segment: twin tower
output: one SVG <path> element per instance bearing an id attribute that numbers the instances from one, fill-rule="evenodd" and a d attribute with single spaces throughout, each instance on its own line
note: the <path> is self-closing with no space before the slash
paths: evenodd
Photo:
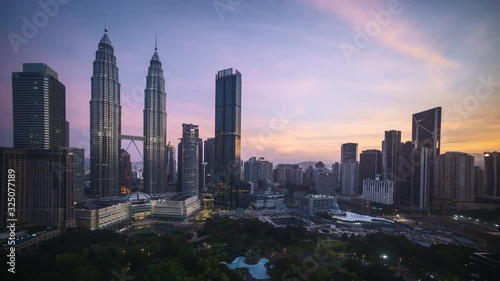
<path id="1" fill-rule="evenodd" d="M 121 117 L 120 88 L 118 69 L 113 47 L 108 36 L 107 26 L 105 32 L 99 43 L 93 67 L 93 75 L 91 79 L 90 120 L 90 153 L 91 175 L 90 181 L 92 196 L 98 198 L 117 196 L 120 192 Z M 144 109 L 144 166 L 143 175 L 145 192 L 152 194 L 163 192 L 166 185 L 165 166 L 166 124 L 166 103 L 165 82 L 161 63 L 157 51 L 157 46 L 155 41 L 155 51 L 150 61 L 145 92 Z"/>

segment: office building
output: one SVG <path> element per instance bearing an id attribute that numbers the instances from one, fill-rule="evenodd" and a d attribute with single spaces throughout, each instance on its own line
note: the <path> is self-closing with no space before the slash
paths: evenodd
<path id="1" fill-rule="evenodd" d="M 179 152 L 182 158 L 182 169 L 180 172 L 182 175 L 182 179 L 181 186 L 183 195 L 196 196 L 199 194 L 199 147 L 199 130 L 197 125 L 189 124 L 182 124 L 183 128 L 182 143 L 181 149 Z"/>
<path id="2" fill-rule="evenodd" d="M 441 142 L 440 138 L 441 134 L 441 106 L 418 113 L 412 115 L 412 141 L 414 145 L 415 152 L 414 156 L 420 154 L 422 160 L 413 160 L 419 162 L 419 168 L 414 167 L 414 172 L 417 173 L 414 177 L 413 182 L 413 188 L 426 188 L 426 190 L 420 190 L 419 193 L 427 197 L 420 200 L 419 207 L 426 206 L 425 208 L 431 208 L 433 195 L 437 188 L 437 158 L 440 154 L 440 146 Z"/>
<path id="3" fill-rule="evenodd" d="M 265 189 L 268 187 L 268 183 L 272 181 L 272 177 L 273 163 L 270 162 L 263 157 L 255 158 L 257 157 L 252 157 L 248 159 L 250 160 L 244 162 L 244 181 L 248 182 L 252 184 L 254 188 L 259 189 Z"/>
<path id="4" fill-rule="evenodd" d="M 144 190 L 150 194 L 164 193 L 166 191 L 165 174 L 166 169 L 165 164 L 166 128 L 166 119 L 167 115 L 166 110 L 165 80 L 163 76 L 162 64 L 157 52 L 157 47 L 155 44 L 155 51 L 150 61 L 150 65 L 148 69 L 148 74 L 146 78 L 146 88 L 144 92 L 144 124 L 143 128 L 144 134 L 144 163 L 143 176 Z"/>
<path id="5" fill-rule="evenodd" d="M 383 162 L 383 175 L 385 180 L 389 180 L 397 182 L 399 176 L 398 173 L 398 166 L 401 156 L 401 131 L 393 130 L 385 131 L 385 136 L 384 140 L 382 144 Z"/>
<path id="6" fill-rule="evenodd" d="M 284 201 L 284 195 L 278 192 L 274 192 L 267 190 L 259 190 L 252 193 L 252 202 L 251 204 L 254 209 L 287 209 Z"/>
<path id="7" fill-rule="evenodd" d="M 308 214 L 312 216 L 319 213 L 327 212 L 333 214 L 337 214 L 341 213 L 337 202 L 337 198 L 335 196 L 327 195 L 307 195 L 299 199 L 299 210 Z"/>
<path id="8" fill-rule="evenodd" d="M 341 163 L 354 162 L 358 161 L 357 157 L 358 153 L 358 144 L 356 143 L 345 143 L 341 145 Z"/>
<path id="9" fill-rule="evenodd" d="M 392 205 L 394 202 L 393 196 L 394 194 L 394 182 L 389 180 L 382 180 L 378 179 L 367 179 L 363 180 L 363 198 L 372 202 L 381 204 L 386 205 Z"/>
<path id="10" fill-rule="evenodd" d="M 0 162 L 3 167 L 8 167 L 14 170 L 16 175 L 15 185 L 16 195 L 16 220 L 17 225 L 32 223 L 44 226 L 50 226 L 60 228 L 75 227 L 74 209 L 75 199 L 83 199 L 84 178 L 83 149 L 71 148 L 38 149 L 24 148 L 0 148 Z M 8 189 L 4 188 L 0 190 L 2 200 L 0 210 L 2 228 L 7 222 L 8 210 L 7 193 Z M 1 169 L 2 178 L 0 183 L 7 188 L 8 169 Z"/>
<path id="11" fill-rule="evenodd" d="M 98 198 L 115 196 L 119 195 L 120 181 L 119 161 L 121 146 L 120 138 L 121 132 L 121 116 L 120 93 L 120 85 L 118 77 L 118 69 L 113 47 L 108 36 L 106 27 L 105 32 L 98 45 L 98 47 L 93 65 L 93 74 L 91 78 L 90 123 L 90 155 L 91 173 L 90 180 L 92 196 Z"/>
<path id="12" fill-rule="evenodd" d="M 315 169 L 311 166 L 309 166 L 304 173 L 304 176 L 303 181 L 304 185 L 309 187 L 311 188 L 315 188 L 315 182 L 316 174 Z"/>
<path id="13" fill-rule="evenodd" d="M 198 156 L 199 154 L 198 160 L 198 164 L 199 170 L 198 168 L 199 174 L 198 180 L 199 182 L 199 191 L 203 191 L 205 190 L 204 171 L 204 167 L 205 165 L 203 159 L 203 148 L 204 144 L 203 139 L 199 138 L 198 141 Z"/>
<path id="14" fill-rule="evenodd" d="M 359 178 L 361 185 L 364 179 L 374 179 L 382 173 L 382 153 L 380 150 L 372 149 L 370 150 L 366 150 L 362 151 L 360 155 L 359 168 Z"/>
<path id="15" fill-rule="evenodd" d="M 474 193 L 477 197 L 481 198 L 485 196 L 485 191 L 486 193 L 485 186 L 485 179 L 484 170 L 479 166 L 475 166 L 474 169 Z"/>
<path id="16" fill-rule="evenodd" d="M 342 175 L 341 186 L 341 194 L 351 196 L 357 196 L 362 192 L 359 188 L 359 166 L 358 162 L 354 161 L 348 161 L 348 162 L 341 164 L 341 171 Z"/>
<path id="17" fill-rule="evenodd" d="M 167 184 L 171 184 L 172 185 L 177 183 L 176 165 L 175 154 L 175 146 L 169 142 L 166 148 L 166 154 L 165 158 L 166 162 L 166 170 Z"/>
<path id="18" fill-rule="evenodd" d="M 413 150 L 412 155 L 411 161 L 412 161 L 411 165 L 413 170 L 412 176 L 411 195 L 411 204 L 412 208 L 416 210 L 425 211 L 430 209 L 431 187 L 431 182 L 433 178 L 432 174 L 434 173 L 433 168 L 432 160 L 433 154 L 433 149 L 428 147 L 421 147 Z"/>
<path id="19" fill-rule="evenodd" d="M 214 187 L 213 179 L 215 160 L 215 138 L 207 138 L 204 142 L 204 162 L 206 162 L 205 171 L 205 184 L 210 187 Z"/>
<path id="20" fill-rule="evenodd" d="M 496 199 L 500 199 L 500 157 L 499 153 L 495 151 L 495 152 L 484 152 L 485 175 L 486 181 L 485 196 Z"/>
<path id="21" fill-rule="evenodd" d="M 411 206 L 412 175 L 414 170 L 412 166 L 412 160 L 414 153 L 414 145 L 411 141 L 407 141 L 401 144 L 401 161 L 398 162 L 398 166 L 397 171 L 398 177 L 396 182 L 397 184 L 394 190 L 394 197 L 395 203 L 401 206 L 407 207 Z"/>
<path id="22" fill-rule="evenodd" d="M 232 185 L 232 184 L 241 180 L 241 155 L 241 101 L 242 81 L 240 72 L 232 68 L 218 71 L 216 75 L 216 84 L 215 135 L 215 164 L 214 168 L 215 174 L 219 174 L 216 180 L 220 183 Z"/>
<path id="23" fill-rule="evenodd" d="M 280 186 L 284 186 L 288 184 L 295 185 L 302 185 L 303 183 L 303 173 L 302 169 L 299 165 L 295 164 L 278 164 L 275 170 L 274 171 L 276 176 L 274 180 L 274 182 L 278 183 Z"/>
<path id="24" fill-rule="evenodd" d="M 130 155 L 125 149 L 121 149 L 120 158 L 120 165 L 121 189 L 120 194 L 130 193 L 132 189 L 133 180 L 132 173 L 132 163 L 131 165 Z"/>
<path id="25" fill-rule="evenodd" d="M 446 152 L 438 157 L 437 173 L 438 179 L 438 185 L 433 200 L 436 208 L 440 208 L 447 211 L 451 209 L 457 209 L 457 203 L 466 202 L 473 202 L 475 198 L 474 189 L 474 157 L 465 153 L 457 152 Z"/>
<path id="26" fill-rule="evenodd" d="M 27 63 L 23 65 L 23 72 L 13 72 L 12 77 L 13 111 L 14 147 L 19 148 L 34 148 L 45 149 L 63 147 L 69 147 L 69 124 L 66 120 L 66 101 L 65 87 L 58 79 L 58 74 L 46 64 L 40 63 Z"/>
<path id="27" fill-rule="evenodd" d="M 328 195 L 333 195 L 336 193 L 337 187 L 338 189 L 336 175 L 330 172 L 325 171 L 317 173 L 315 188 L 317 194 Z"/>

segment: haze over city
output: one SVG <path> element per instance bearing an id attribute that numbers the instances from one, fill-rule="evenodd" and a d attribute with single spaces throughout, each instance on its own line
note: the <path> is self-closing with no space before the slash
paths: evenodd
<path id="1" fill-rule="evenodd" d="M 145 79 L 150 58 L 154 50 L 155 34 L 158 34 L 158 51 L 165 73 L 167 100 L 167 139 L 176 145 L 181 135 L 183 123 L 199 124 L 200 138 L 214 137 L 214 76 L 218 70 L 233 67 L 242 73 L 242 161 L 254 156 L 264 156 L 275 163 L 294 163 L 309 160 L 321 160 L 328 163 L 340 160 L 340 144 L 348 142 L 359 142 L 359 151 L 372 148 L 380 149 L 385 130 L 402 130 L 402 141 L 411 139 L 411 114 L 439 106 L 443 109 L 441 151 L 460 151 L 476 155 L 499 149 L 500 140 L 500 94 L 499 18 L 500 1 L 399 1 L 395 4 L 387 1 L 235 1 L 233 6 L 221 6 L 218 1 L 154 1 L 117 3 L 109 1 L 68 1 L 29 38 L 23 34 L 25 21 L 33 22 L 33 16 L 44 8 L 32 1 L 3 2 L 0 17 L 2 65 L 0 69 L 0 91 L 3 101 L 0 105 L 0 146 L 12 146 L 12 102 L 11 73 L 22 70 L 22 63 L 47 63 L 59 73 L 59 80 L 66 85 L 67 119 L 70 123 L 70 146 L 85 148 L 86 158 L 89 152 L 89 122 L 90 80 L 96 48 L 104 28 L 104 13 L 108 14 L 108 34 L 115 50 L 121 83 L 122 134 L 142 135 Z M 23 43 L 13 43 L 8 34 L 14 33 L 23 37 Z M 129 149 L 133 161 L 141 160 L 136 151 Z M 483 157 L 475 157 L 479 164 Z"/>

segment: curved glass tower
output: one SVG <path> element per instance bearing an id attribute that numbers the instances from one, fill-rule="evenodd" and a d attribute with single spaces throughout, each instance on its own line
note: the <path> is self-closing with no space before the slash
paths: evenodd
<path id="1" fill-rule="evenodd" d="M 144 112 L 144 135 L 145 139 L 144 144 L 144 166 L 143 175 L 145 192 L 152 194 L 161 193 L 165 192 L 166 177 L 165 158 L 166 136 L 166 104 L 165 81 L 163 75 L 162 65 L 157 52 L 157 47 L 155 43 L 155 51 L 151 60 L 148 70 L 145 93 Z"/>
<path id="2" fill-rule="evenodd" d="M 120 172 L 119 167 L 119 161 L 121 145 L 120 139 L 121 127 L 120 84 L 118 78 L 118 70 L 113 48 L 110 41 L 107 32 L 105 28 L 105 32 L 99 43 L 95 60 L 93 64 L 93 75 L 91 79 L 90 123 L 90 139 L 91 149 L 90 153 L 91 169 L 91 185 L 92 195 L 97 198 L 115 196 L 119 195 L 120 182 L 119 179 Z"/>

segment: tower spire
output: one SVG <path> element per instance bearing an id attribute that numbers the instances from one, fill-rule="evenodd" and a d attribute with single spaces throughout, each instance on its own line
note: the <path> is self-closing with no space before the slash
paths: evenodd
<path id="1" fill-rule="evenodd" d="M 155 34 L 155 51 L 157 51 L 157 34 Z"/>
<path id="2" fill-rule="evenodd" d="M 107 33 L 108 32 L 107 27 L 107 13 L 105 13 L 105 27 L 104 31 Z"/>

